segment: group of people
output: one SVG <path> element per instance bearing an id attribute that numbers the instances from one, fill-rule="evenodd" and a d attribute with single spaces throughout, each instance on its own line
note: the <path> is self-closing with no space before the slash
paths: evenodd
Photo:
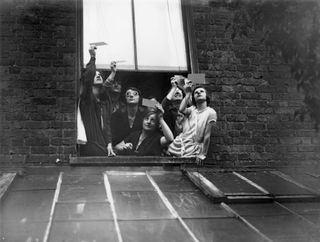
<path id="1" fill-rule="evenodd" d="M 175 76 L 171 78 L 171 89 L 161 103 L 156 101 L 154 107 L 145 107 L 141 105 L 142 97 L 141 91 L 134 87 L 128 87 L 125 91 L 125 104 L 120 103 L 120 97 L 122 89 L 121 84 L 115 79 L 116 71 L 116 61 L 110 64 L 111 73 L 105 81 L 98 70 L 96 70 L 95 60 L 96 54 L 96 49 L 93 45 L 89 50 L 91 58 L 81 75 L 79 108 L 85 132 L 86 140 L 79 147 L 81 156 L 109 156 L 122 155 L 155 156 L 165 155 L 181 157 L 196 157 L 197 162 L 201 163 L 206 157 L 210 142 L 211 128 L 217 119 L 216 111 L 209 106 L 210 100 L 205 88 L 200 86 L 194 87 L 191 81 L 181 76 Z M 184 78 L 184 85 L 179 85 Z"/>

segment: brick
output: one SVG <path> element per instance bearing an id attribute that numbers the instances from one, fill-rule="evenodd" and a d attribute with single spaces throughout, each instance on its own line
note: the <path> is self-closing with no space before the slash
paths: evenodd
<path id="1" fill-rule="evenodd" d="M 55 105 L 56 103 L 56 98 L 33 98 L 32 101 L 33 104 L 38 105 Z"/>
<path id="2" fill-rule="evenodd" d="M 28 138 L 25 141 L 25 145 L 30 146 L 45 146 L 49 145 L 49 138 L 47 137 L 34 137 L 36 136 Z"/>
<path id="3" fill-rule="evenodd" d="M 31 149 L 31 154 L 56 154 L 57 152 L 57 147 L 43 146 L 32 146 Z"/>

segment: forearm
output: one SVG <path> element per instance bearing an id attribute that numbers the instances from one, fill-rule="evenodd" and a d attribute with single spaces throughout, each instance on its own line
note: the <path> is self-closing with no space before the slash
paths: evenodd
<path id="1" fill-rule="evenodd" d="M 177 87 L 178 86 L 173 86 L 175 87 L 172 87 L 166 97 L 168 100 L 172 100 L 173 97 L 176 91 Z"/>
<path id="2" fill-rule="evenodd" d="M 213 125 L 211 121 L 207 126 L 205 131 L 203 143 L 201 151 L 201 154 L 199 155 L 203 155 L 206 156 L 207 154 L 210 143 L 211 131 L 212 125 Z"/>
<path id="3" fill-rule="evenodd" d="M 90 61 L 89 62 L 86 66 L 86 68 L 82 74 L 81 80 L 82 88 L 82 93 L 85 95 L 89 93 L 91 93 L 91 91 L 93 83 L 96 70 L 95 61 L 95 57 L 91 57 Z"/>
<path id="4" fill-rule="evenodd" d="M 125 143 L 126 142 L 122 141 L 116 145 L 115 144 L 115 148 L 114 146 L 115 150 L 123 150 L 124 145 L 125 147 Z"/>
<path id="5" fill-rule="evenodd" d="M 108 80 L 113 81 L 115 77 L 116 73 L 115 71 L 112 71 L 109 75 L 107 79 Z"/>
<path id="6" fill-rule="evenodd" d="M 200 155 L 206 156 L 207 154 L 210 143 L 210 135 L 209 137 L 205 137 L 205 140 L 204 138 L 202 149 Z"/>
<path id="7" fill-rule="evenodd" d="M 160 118 L 160 123 L 162 130 L 164 136 L 167 142 L 172 142 L 174 138 L 173 134 L 171 130 L 167 124 L 164 120 L 163 118 L 164 117 Z"/>
<path id="8" fill-rule="evenodd" d="M 180 105 L 179 110 L 180 112 L 185 113 L 187 107 L 188 101 L 191 95 L 191 93 L 189 92 L 187 92 L 186 96 L 185 96 Z"/>

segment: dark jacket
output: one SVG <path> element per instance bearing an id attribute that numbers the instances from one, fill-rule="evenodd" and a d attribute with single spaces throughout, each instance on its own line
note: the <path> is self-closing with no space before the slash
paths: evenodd
<path id="1" fill-rule="evenodd" d="M 124 151 L 120 152 L 120 155 L 127 155 L 148 156 L 160 156 L 162 152 L 162 146 L 160 142 L 160 140 L 162 136 L 158 131 L 156 131 L 151 135 L 145 138 L 141 143 L 139 147 L 137 147 L 140 135 L 141 135 L 141 129 L 140 131 L 136 131 L 132 133 L 127 137 L 124 140 L 125 143 L 132 143 L 133 147 L 133 149 L 128 151 Z"/>
<path id="2" fill-rule="evenodd" d="M 144 109 L 141 107 L 139 107 L 132 127 L 130 128 L 127 109 L 128 108 L 124 107 L 112 114 L 111 120 L 112 136 L 112 142 L 114 146 L 124 140 L 128 135 L 134 131 L 143 129 L 142 128 L 142 123 L 144 115 Z"/>
<path id="3" fill-rule="evenodd" d="M 107 150 L 107 144 L 112 142 L 111 133 L 111 101 L 109 96 L 105 87 L 101 87 L 103 93 L 102 97 L 99 102 L 94 96 L 92 92 L 92 87 L 95 74 L 96 73 L 95 58 L 91 57 L 90 61 L 86 66 L 86 68 L 81 77 L 82 92 L 80 96 L 80 110 L 86 133 L 87 139 L 87 144 L 96 146 L 95 150 L 99 149 L 102 152 L 98 154 L 86 154 L 89 155 L 97 155 L 106 154 Z"/>

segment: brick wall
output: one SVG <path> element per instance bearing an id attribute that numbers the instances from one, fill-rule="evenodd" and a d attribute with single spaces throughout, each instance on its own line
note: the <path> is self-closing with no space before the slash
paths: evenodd
<path id="1" fill-rule="evenodd" d="M 54 0 L 3 0 L 0 4 L 0 24 L 1 48 L 0 72 L 1 80 L 1 103 L 0 107 L 1 117 L 1 155 L 0 159 L 2 163 L 33 163 L 37 164 L 50 162 L 54 163 L 57 157 L 65 160 L 69 155 L 75 153 L 75 99 L 76 84 L 75 80 L 76 40 L 76 6 L 75 1 Z"/>
<path id="2" fill-rule="evenodd" d="M 228 23 L 233 24 L 234 16 L 236 9 L 232 8 L 223 1 L 193 1 L 193 13 L 198 59 L 200 72 L 205 72 L 209 84 L 207 88 L 211 91 L 212 105 L 216 110 L 219 116 L 218 122 L 213 134 L 209 156 L 222 163 L 238 164 L 245 164 L 292 163 L 300 164 L 307 162 L 318 162 L 320 157 L 319 134 L 314 129 L 314 123 L 307 118 L 304 123 L 294 119 L 294 111 L 302 105 L 303 94 L 297 92 L 296 83 L 291 76 L 290 67 L 279 58 L 271 57 L 265 45 L 259 39 L 261 33 L 255 32 L 248 36 L 237 37 L 232 40 L 232 29 L 225 29 Z"/>
<path id="3" fill-rule="evenodd" d="M 313 122 L 307 120 L 303 123 L 294 119 L 293 112 L 302 102 L 302 95 L 296 91 L 296 85 L 291 77 L 289 67 L 280 60 L 270 58 L 265 46 L 258 42 L 255 35 L 231 40 L 231 30 L 225 31 L 225 25 L 233 21 L 234 11 L 220 1 L 197 0 L 193 7 L 193 18 L 199 68 L 201 72 L 205 72 L 212 101 L 212 105 L 217 111 L 219 118 L 212 137 L 209 157 L 222 163 L 239 164 L 265 164 L 269 162 L 310 162 L 319 160 L 320 154 L 319 148 L 320 138 L 313 128 Z M 67 161 L 69 155 L 76 153 L 75 137 L 76 133 L 75 116 L 76 90 L 77 86 L 76 73 L 76 0 L 2 0 L 0 4 L 0 23 L 1 57 L 0 61 L 1 121 L 0 129 L 1 141 L 0 162 L 26 164 L 54 163 L 57 157 Z"/>

